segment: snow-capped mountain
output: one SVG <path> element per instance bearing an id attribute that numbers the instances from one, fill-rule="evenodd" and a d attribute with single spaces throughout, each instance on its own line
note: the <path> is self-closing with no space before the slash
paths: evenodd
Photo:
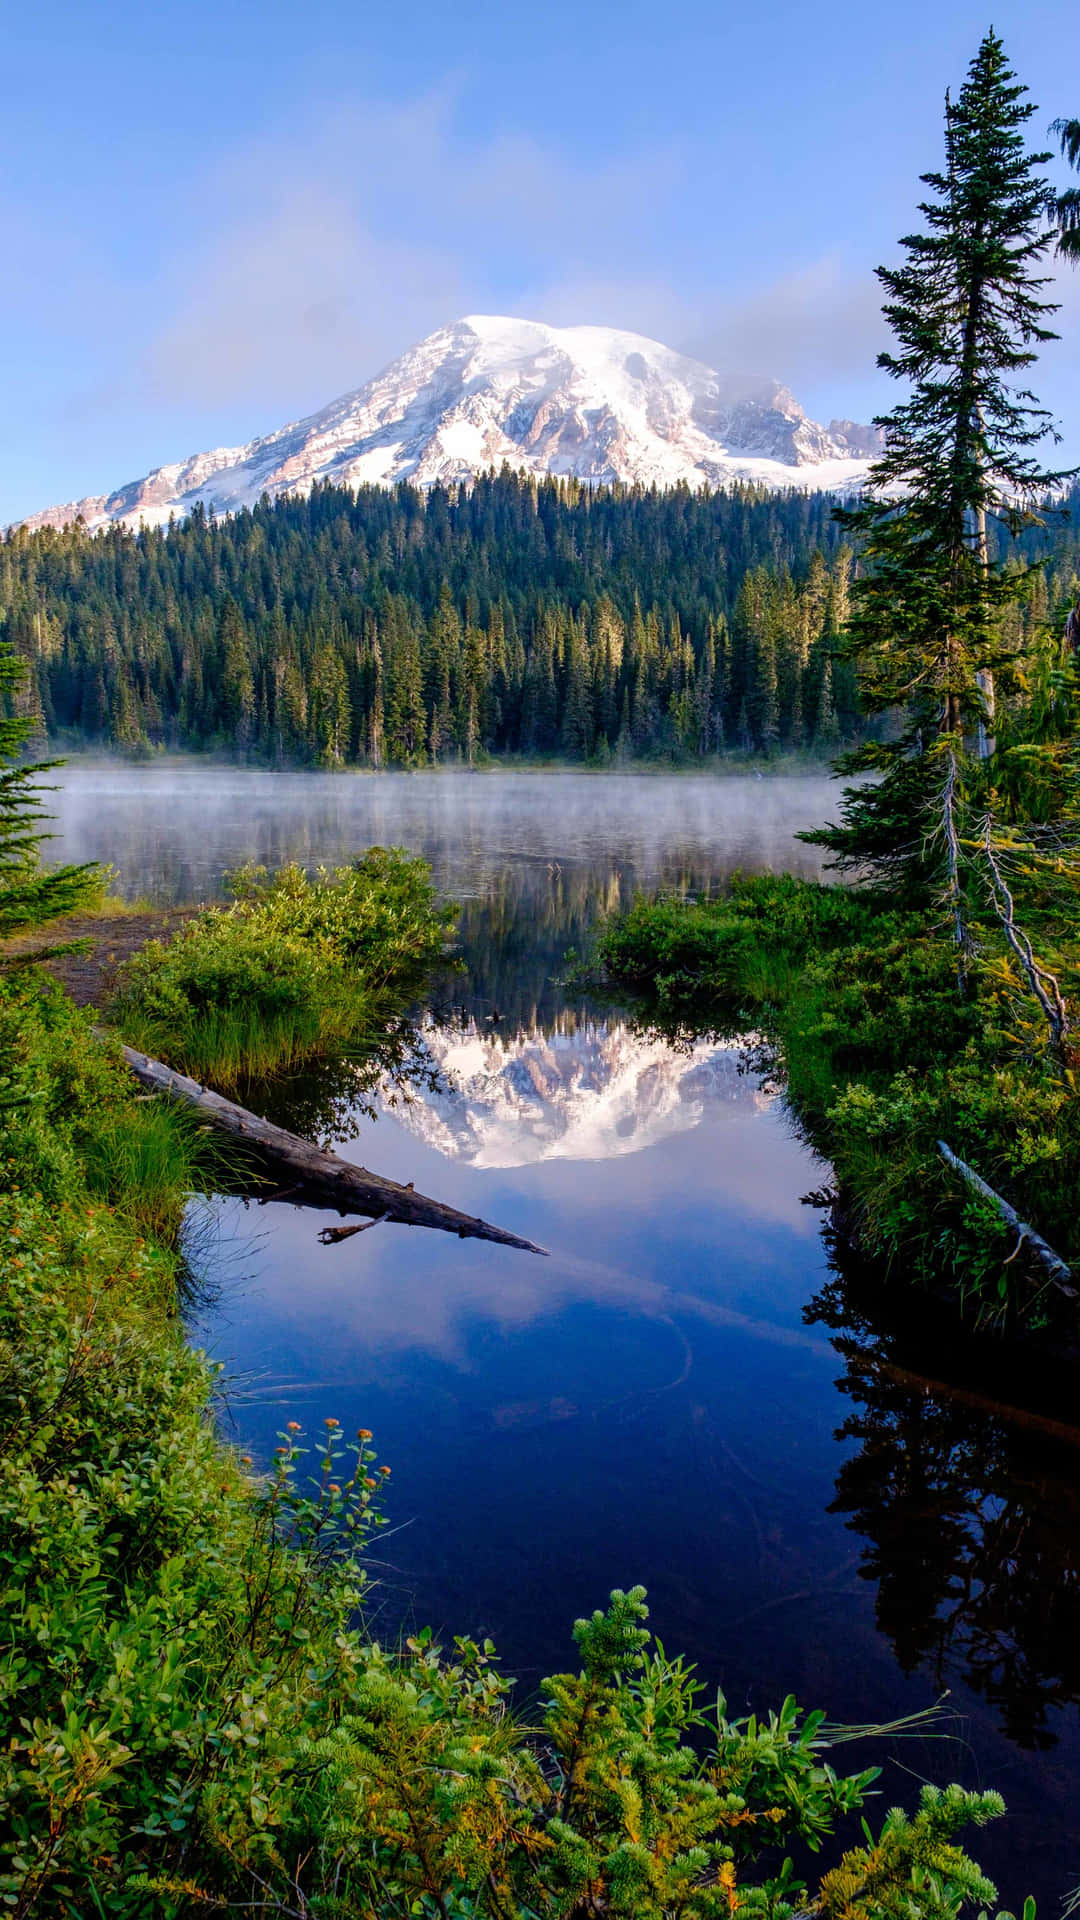
<path id="1" fill-rule="evenodd" d="M 623 1022 L 585 1024 L 570 1032 L 523 1032 L 512 1038 L 495 1038 L 472 1026 L 462 1034 L 430 1029 L 424 1037 L 445 1081 L 445 1091 L 422 1094 L 392 1108 L 397 1118 L 411 1133 L 447 1157 L 481 1168 L 515 1167 L 553 1159 L 599 1160 L 635 1153 L 698 1125 L 708 1104 L 734 1100 L 760 1107 L 769 1102 L 739 1070 L 741 1049 L 737 1043 L 699 1043 L 684 1052 L 635 1033 Z"/>
<path id="2" fill-rule="evenodd" d="M 46 509 L 21 522 L 28 527 L 64 525 L 80 515 L 92 529 L 113 521 L 158 525 L 201 502 L 221 513 L 251 505 L 264 493 L 306 492 L 318 479 L 353 486 L 406 479 L 420 485 L 461 481 L 504 463 L 529 472 L 665 487 L 713 485 L 748 479 L 771 486 L 848 490 L 861 483 L 876 445 L 875 430 L 836 420 L 826 428 L 812 421 L 785 386 L 734 379 L 637 334 L 596 326 L 559 328 L 517 319 L 473 315 L 433 333 L 369 382 L 313 415 L 239 447 L 221 448 L 164 466 L 114 492 Z"/>

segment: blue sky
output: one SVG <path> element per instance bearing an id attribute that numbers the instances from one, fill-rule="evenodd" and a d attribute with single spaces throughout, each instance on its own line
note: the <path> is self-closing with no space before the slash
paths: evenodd
<path id="1" fill-rule="evenodd" d="M 206 446 L 235 443 L 324 405 L 439 324 L 473 310 L 632 327 L 730 369 L 785 379 L 814 415 L 866 418 L 889 399 L 873 363 L 882 339 L 874 265 L 897 259 L 896 237 L 912 228 L 920 172 L 939 163 L 943 90 L 959 82 L 991 15 L 966 0 L 908 0 L 904 5 L 728 0 L 551 0 L 543 7 L 485 0 L 182 0 L 123 12 L 98 0 L 45 1 L 5 14 L 5 110 L 0 125 L 0 240 L 7 272 L 0 322 L 0 520 L 110 487 Z M 1074 0 L 1007 0 L 991 17 L 1041 112 L 1032 127 L 1080 112 L 1080 26 Z M 1062 278 L 1061 342 L 1047 349 L 1034 385 L 1062 419 L 1069 451 L 1080 454 L 1080 273 Z"/>

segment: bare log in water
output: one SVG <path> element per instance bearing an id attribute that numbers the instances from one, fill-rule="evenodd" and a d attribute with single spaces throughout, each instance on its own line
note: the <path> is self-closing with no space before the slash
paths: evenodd
<path id="1" fill-rule="evenodd" d="M 1013 1207 L 943 1141 L 937 1141 L 938 1151 L 944 1161 L 961 1176 L 968 1186 L 996 1209 L 1000 1215 L 1018 1234 L 1017 1246 L 1010 1258 L 1014 1258 L 1021 1245 L 1026 1244 L 1035 1258 L 1062 1293 L 1073 1299 L 1080 1297 L 1071 1283 L 1072 1273 L 1069 1266 L 1031 1225 L 1022 1219 Z"/>
<path id="2" fill-rule="evenodd" d="M 150 1092 L 193 1107 L 206 1120 L 243 1146 L 245 1158 L 272 1181 L 275 1189 L 265 1196 L 319 1209 L 432 1228 L 545 1255 L 546 1250 L 529 1241 L 416 1192 L 411 1185 L 402 1185 L 348 1162 L 308 1140 L 292 1134 L 144 1054 L 123 1045 L 121 1052 L 134 1077 Z"/>

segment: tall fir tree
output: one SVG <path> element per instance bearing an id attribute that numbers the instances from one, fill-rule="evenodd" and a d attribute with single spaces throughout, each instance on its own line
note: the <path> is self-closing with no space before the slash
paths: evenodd
<path id="1" fill-rule="evenodd" d="M 339 768 L 345 764 L 349 744 L 351 717 L 346 673 L 340 657 L 329 643 L 324 643 L 315 652 L 308 681 L 310 738 L 313 758 L 318 766 L 328 769 Z"/>
<path id="2" fill-rule="evenodd" d="M 1002 642 L 1002 612 L 1023 590 L 1024 574 L 990 555 L 987 521 L 1014 538 L 1033 519 L 1035 504 L 1065 475 L 1044 469 L 1034 451 L 1055 429 L 1023 381 L 1040 345 L 1055 337 L 1045 322 L 1054 311 L 1037 268 L 1053 237 L 1045 220 L 1053 195 L 1040 171 L 1051 155 L 1026 152 L 1024 129 L 1036 110 L 1008 67 L 1000 38 L 992 31 L 983 39 L 955 105 L 946 97 L 946 170 L 922 176 L 932 197 L 920 205 L 928 229 L 902 241 L 908 258 L 898 269 L 877 269 L 887 296 L 884 310 L 899 346 L 878 356 L 881 367 L 910 386 L 909 396 L 878 422 L 886 437 L 862 505 L 838 516 L 864 543 L 861 576 L 855 581 L 843 650 L 857 664 L 863 705 L 872 713 L 903 713 L 898 737 L 869 743 L 837 763 L 841 773 L 873 768 L 881 780 L 845 790 L 841 824 L 807 837 L 831 849 L 839 866 L 860 868 L 911 897 L 945 890 L 960 948 L 967 940 L 959 866 L 963 799 L 971 774 L 972 746 L 990 723 L 991 677 L 1011 664 Z"/>

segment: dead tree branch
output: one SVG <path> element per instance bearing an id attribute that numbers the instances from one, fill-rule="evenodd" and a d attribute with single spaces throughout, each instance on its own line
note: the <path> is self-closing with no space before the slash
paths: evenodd
<path id="1" fill-rule="evenodd" d="M 1060 1052 L 1069 1031 L 1068 1013 L 1057 977 L 1035 958 L 1029 936 L 1016 925 L 1014 900 L 1001 868 L 993 842 L 992 816 L 988 813 L 983 822 L 982 846 L 990 876 L 988 885 L 989 897 L 1010 949 L 1018 960 L 1029 986 L 1045 1017 L 1054 1048 Z"/>
<path id="2" fill-rule="evenodd" d="M 346 1215 L 358 1214 L 397 1223 L 424 1226 L 543 1254 L 546 1250 L 525 1239 L 414 1191 L 412 1185 L 404 1185 L 375 1174 L 276 1126 L 144 1054 L 125 1046 L 120 1049 L 130 1070 L 142 1086 L 173 1101 L 193 1107 L 204 1119 L 242 1147 L 244 1160 L 258 1176 L 269 1177 L 278 1193 L 285 1192 L 296 1204 Z"/>
<path id="3" fill-rule="evenodd" d="M 1080 1295 L 1071 1283 L 1072 1274 L 1069 1266 L 1034 1228 L 1020 1216 L 1014 1208 L 944 1142 L 939 1140 L 936 1145 L 940 1156 L 965 1182 L 970 1188 L 991 1205 L 1028 1246 L 1032 1255 L 1043 1268 L 1054 1285 L 1067 1297 L 1076 1300 Z"/>

